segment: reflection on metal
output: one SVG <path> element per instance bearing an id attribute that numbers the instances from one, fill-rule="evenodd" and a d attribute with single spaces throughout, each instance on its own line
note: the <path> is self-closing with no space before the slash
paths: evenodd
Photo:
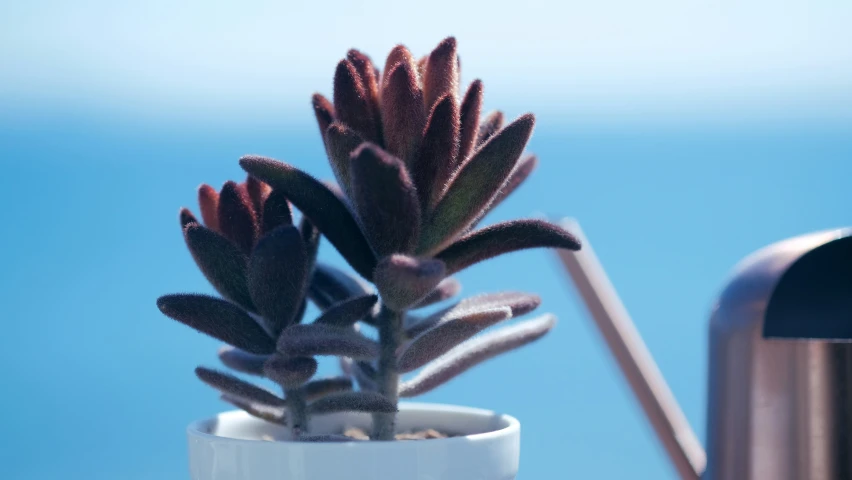
<path id="1" fill-rule="evenodd" d="M 852 478 L 852 229 L 840 229 L 810 234 L 772 244 L 741 261 L 714 308 L 710 321 L 706 457 L 585 238 L 575 221 L 564 226 L 581 237 L 584 243 L 581 252 L 560 252 L 560 258 L 682 479 L 727 480 L 831 480 Z"/>

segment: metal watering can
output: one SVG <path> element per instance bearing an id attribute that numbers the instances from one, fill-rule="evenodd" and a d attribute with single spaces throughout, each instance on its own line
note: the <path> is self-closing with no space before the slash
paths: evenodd
<path id="1" fill-rule="evenodd" d="M 767 246 L 742 260 L 716 303 L 709 321 L 709 360 L 706 451 L 698 441 L 577 223 L 567 219 L 564 226 L 584 242 L 580 252 L 560 251 L 558 255 L 680 477 L 693 480 L 829 480 L 852 479 L 852 228 L 831 230 L 800 236 Z"/>

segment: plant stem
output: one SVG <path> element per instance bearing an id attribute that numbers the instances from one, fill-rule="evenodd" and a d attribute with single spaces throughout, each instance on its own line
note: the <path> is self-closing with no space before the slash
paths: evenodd
<path id="1" fill-rule="evenodd" d="M 302 388 L 285 389 L 287 408 L 292 435 L 292 440 L 297 441 L 303 433 L 307 433 L 309 429 L 307 418 L 306 400 Z"/>
<path id="2" fill-rule="evenodd" d="M 378 321 L 378 331 L 381 348 L 377 372 L 377 381 L 380 393 L 396 404 L 398 404 L 398 397 L 399 375 L 396 356 L 397 351 L 403 340 L 402 320 L 405 312 L 395 312 L 382 305 Z M 371 437 L 374 440 L 394 440 L 396 413 L 374 413 L 373 418 L 373 429 Z"/>

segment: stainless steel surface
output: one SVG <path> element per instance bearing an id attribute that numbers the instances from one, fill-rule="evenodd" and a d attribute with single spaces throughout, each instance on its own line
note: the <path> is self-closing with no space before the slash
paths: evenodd
<path id="1" fill-rule="evenodd" d="M 848 240 L 852 230 L 846 229 L 815 233 L 777 243 L 755 253 L 740 264 L 713 311 L 710 324 L 707 433 L 707 467 L 703 479 L 708 480 L 831 480 L 852 478 L 852 393 L 852 341 L 835 332 L 830 338 L 819 338 L 827 321 L 852 322 L 847 309 L 828 310 L 836 305 L 848 305 L 841 295 L 852 296 L 852 291 L 831 291 L 826 305 L 812 302 L 789 306 L 796 313 L 784 312 L 783 322 L 798 322 L 794 329 L 801 338 L 763 338 L 767 309 L 773 293 L 786 273 L 807 254 L 836 242 Z M 845 257 L 820 261 L 848 261 L 849 249 L 844 246 Z M 818 276 L 802 279 L 809 283 L 822 281 Z"/>
<path id="2" fill-rule="evenodd" d="M 558 254 L 588 310 L 645 413 L 680 477 L 685 480 L 697 480 L 704 469 L 706 460 L 704 451 L 682 412 L 613 287 L 578 224 L 571 220 L 565 220 L 562 226 L 580 238 L 584 247 L 578 252 L 559 250 Z"/>

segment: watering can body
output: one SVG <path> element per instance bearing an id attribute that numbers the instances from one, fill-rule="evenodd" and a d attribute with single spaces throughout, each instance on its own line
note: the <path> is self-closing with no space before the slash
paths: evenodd
<path id="1" fill-rule="evenodd" d="M 717 302 L 711 317 L 709 331 L 709 360 L 706 451 L 708 464 L 701 478 L 705 480 L 827 480 L 852 479 L 852 229 L 840 229 L 805 235 L 770 245 L 743 260 Z"/>

